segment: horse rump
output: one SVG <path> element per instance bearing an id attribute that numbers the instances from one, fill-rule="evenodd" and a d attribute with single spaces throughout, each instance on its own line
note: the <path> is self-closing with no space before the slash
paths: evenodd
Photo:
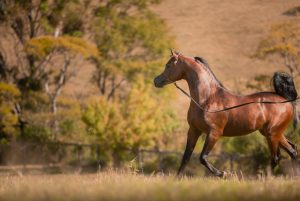
<path id="1" fill-rule="evenodd" d="M 276 93 L 277 94 L 292 102 L 294 115 L 293 121 L 293 125 L 294 129 L 296 129 L 299 121 L 298 114 L 296 107 L 296 100 L 298 95 L 297 93 L 293 79 L 293 77 L 287 73 L 283 72 L 275 72 L 272 79 L 274 88 Z"/>

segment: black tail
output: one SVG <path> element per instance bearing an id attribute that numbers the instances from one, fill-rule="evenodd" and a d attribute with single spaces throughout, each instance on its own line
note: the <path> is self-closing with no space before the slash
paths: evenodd
<path id="1" fill-rule="evenodd" d="M 297 113 L 296 104 L 297 102 L 295 101 L 298 95 L 296 90 L 292 76 L 289 75 L 289 74 L 282 72 L 275 72 L 273 76 L 273 84 L 276 94 L 280 95 L 281 96 L 288 100 L 292 101 L 294 117 L 293 118 L 293 125 L 294 131 L 295 131 L 299 122 L 298 111 Z"/>

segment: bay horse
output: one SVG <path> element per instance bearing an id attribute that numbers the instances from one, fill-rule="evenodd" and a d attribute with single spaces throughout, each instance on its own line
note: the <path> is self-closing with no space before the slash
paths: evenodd
<path id="1" fill-rule="evenodd" d="M 225 88 L 222 84 L 216 77 L 205 60 L 199 57 L 190 57 L 171 51 L 171 57 L 166 64 L 163 72 L 154 79 L 154 83 L 155 87 L 161 88 L 166 85 L 177 81 L 183 79 L 187 81 L 191 98 L 190 106 L 188 112 L 187 119 L 189 126 L 185 151 L 177 175 L 181 174 L 190 158 L 199 137 L 202 133 L 206 133 L 206 139 L 199 160 L 208 170 L 216 176 L 223 177 L 225 172 L 219 170 L 208 162 L 207 157 L 214 146 L 221 136 L 230 136 L 230 137 L 247 135 L 257 130 L 266 137 L 271 154 L 271 165 L 273 169 L 278 163 L 280 159 L 280 153 L 279 148 L 284 149 L 289 155 L 294 162 L 297 158 L 297 151 L 296 145 L 288 140 L 284 135 L 284 133 L 293 118 L 294 131 L 298 123 L 298 116 L 296 108 L 297 92 L 292 77 L 287 74 L 276 72 L 273 77 L 273 84 L 276 92 L 261 92 L 248 95 L 237 95 Z"/>

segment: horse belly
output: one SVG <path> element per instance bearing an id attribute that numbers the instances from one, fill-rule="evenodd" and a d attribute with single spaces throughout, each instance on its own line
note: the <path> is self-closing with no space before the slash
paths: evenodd
<path id="1" fill-rule="evenodd" d="M 241 136 L 249 134 L 259 129 L 259 128 L 254 129 L 252 128 L 247 128 L 239 126 L 229 126 L 224 129 L 223 136 L 233 137 L 234 136 Z"/>
<path id="2" fill-rule="evenodd" d="M 229 117 L 226 125 L 223 132 L 223 136 L 240 136 L 249 134 L 255 131 L 260 129 L 264 126 L 265 122 L 265 118 L 263 114 L 258 112 L 259 113 L 252 113 L 249 111 L 246 111 L 231 115 Z"/>

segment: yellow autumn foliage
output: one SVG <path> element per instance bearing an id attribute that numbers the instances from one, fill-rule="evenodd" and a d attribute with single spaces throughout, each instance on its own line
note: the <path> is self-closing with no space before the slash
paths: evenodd
<path id="1" fill-rule="evenodd" d="M 51 36 L 40 36 L 42 37 L 37 37 L 32 39 L 27 42 L 26 47 L 26 52 L 31 55 L 35 56 L 37 59 L 41 59 L 45 57 L 51 53 L 55 51 L 68 51 L 73 53 L 82 55 L 84 58 L 97 57 L 98 55 L 98 51 L 95 45 L 94 45 L 83 39 L 78 37 L 68 36 L 61 36 L 57 37 Z"/>
<path id="2" fill-rule="evenodd" d="M 16 101 L 17 102 L 20 95 L 20 91 L 14 86 L 6 83 L 0 83 L 0 136 L 2 136 L 2 140 L 4 139 L 8 139 L 16 135 L 17 133 L 16 125 L 18 122 L 18 118 L 17 114 L 13 111 Z"/>
<path id="3" fill-rule="evenodd" d="M 270 54 L 274 54 L 287 55 L 294 57 L 295 59 L 299 59 L 300 55 L 300 51 L 299 47 L 300 43 L 300 25 L 294 22 L 284 22 L 282 23 L 276 24 L 272 26 L 268 34 L 260 43 L 256 53 L 256 56 L 264 58 L 266 56 Z"/>

